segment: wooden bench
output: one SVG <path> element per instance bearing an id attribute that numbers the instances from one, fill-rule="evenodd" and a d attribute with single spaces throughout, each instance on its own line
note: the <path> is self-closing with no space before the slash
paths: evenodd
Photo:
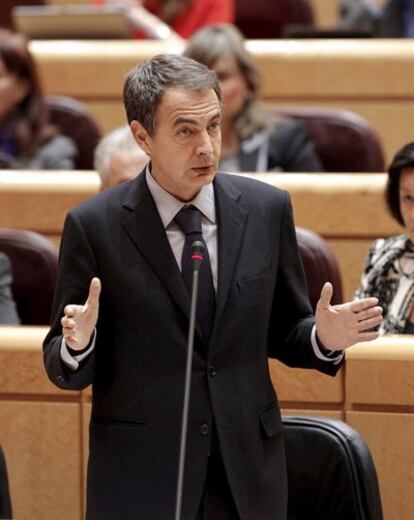
<path id="1" fill-rule="evenodd" d="M 401 229 L 391 218 L 386 211 L 383 199 L 383 194 L 386 178 L 385 174 L 285 174 L 274 174 L 252 175 L 256 178 L 289 191 L 292 198 L 296 225 L 314 230 L 326 239 L 336 253 L 342 273 L 345 297 L 349 300 L 358 286 L 368 248 L 374 239 L 401 233 Z M 95 172 L 27 172 L 0 171 L 0 221 L 3 227 L 30 229 L 45 234 L 58 243 L 66 213 L 73 207 L 99 191 L 99 178 Z"/>

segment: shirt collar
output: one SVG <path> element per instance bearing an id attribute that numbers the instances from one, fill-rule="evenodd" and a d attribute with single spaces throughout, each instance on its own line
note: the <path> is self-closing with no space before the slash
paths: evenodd
<path id="1" fill-rule="evenodd" d="M 159 185 L 150 172 L 150 164 L 148 164 L 145 171 L 147 185 L 153 198 L 163 224 L 165 229 L 169 226 L 179 211 L 185 206 L 191 205 L 195 207 L 210 221 L 214 224 L 216 221 L 215 202 L 213 184 L 211 183 L 202 187 L 193 200 L 184 203 L 176 198 Z"/>

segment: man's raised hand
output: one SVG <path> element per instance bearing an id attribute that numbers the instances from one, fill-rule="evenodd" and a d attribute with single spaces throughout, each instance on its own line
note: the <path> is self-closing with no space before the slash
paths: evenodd
<path id="1" fill-rule="evenodd" d="M 358 342 L 371 341 L 379 336 L 377 330 L 371 330 L 381 324 L 382 320 L 382 309 L 378 304 L 378 299 L 373 297 L 353 301 L 338 305 L 330 305 L 333 292 L 332 284 L 326 282 L 322 289 L 320 299 L 317 305 L 315 316 L 317 336 L 322 347 L 331 350 L 342 350 Z"/>
<path id="2" fill-rule="evenodd" d="M 70 304 L 65 307 L 64 311 L 64 315 L 61 320 L 62 328 L 62 332 L 67 346 L 74 350 L 83 350 L 89 343 L 98 318 L 99 304 L 99 298 L 101 290 L 101 281 L 97 278 L 93 278 L 90 285 L 88 297 L 84 305 L 78 305 Z"/>

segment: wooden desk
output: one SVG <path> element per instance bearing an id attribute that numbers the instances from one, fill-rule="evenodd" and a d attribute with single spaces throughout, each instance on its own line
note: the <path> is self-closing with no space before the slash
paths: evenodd
<path id="1" fill-rule="evenodd" d="M 409 336 L 385 336 L 374 343 L 355 346 L 347 352 L 345 383 L 346 392 L 345 415 L 346 421 L 363 435 L 371 450 L 378 473 L 384 509 L 384 518 L 392 520 L 411 520 L 414 507 L 414 501 L 412 491 L 414 484 L 414 445 L 413 441 L 414 429 L 414 380 L 412 375 L 414 370 L 414 338 Z"/>
<path id="2" fill-rule="evenodd" d="M 83 517 L 84 503 L 83 489 L 84 485 L 82 469 L 84 462 L 85 445 L 83 439 L 81 421 L 84 398 L 80 392 L 69 393 L 60 390 L 48 380 L 43 366 L 41 343 L 48 329 L 41 327 L 10 327 L 0 326 L 0 363 L 3 368 L 0 373 L 0 413 L 1 433 L 0 440 L 6 456 L 14 517 L 19 520 L 48 519 L 56 518 L 68 520 L 78 520 Z"/>
<path id="3" fill-rule="evenodd" d="M 48 329 L 42 327 L 1 327 L 0 329 L 0 363 L 5 369 L 0 372 L 0 400 L 1 442 L 6 454 L 15 518 L 19 520 L 52 519 L 50 511 L 54 512 L 53 518 L 76 520 L 84 517 L 85 470 L 87 461 L 88 426 L 90 410 L 90 391 L 78 392 L 63 392 L 48 381 L 43 367 L 41 343 Z M 414 337 L 401 336 L 393 337 L 389 336 L 368 344 L 357 345 L 347 351 L 345 368 L 334 378 L 313 371 L 288 368 L 275 361 L 271 361 L 271 375 L 276 387 L 284 413 L 327 416 L 344 419 L 364 437 L 372 453 L 378 473 L 384 509 L 384 518 L 392 520 L 411 520 L 414 507 L 413 486 L 414 438 Z"/>
<path id="4" fill-rule="evenodd" d="M 246 45 L 253 55 L 263 78 L 261 97 L 265 102 L 275 106 L 309 105 L 350 109 L 366 118 L 378 131 L 383 141 L 388 162 L 398 147 L 412 139 L 411 114 L 414 108 L 414 70 L 411 65 L 414 59 L 414 40 L 367 40 L 251 40 Z M 83 101 L 96 116 L 105 131 L 125 123 L 125 119 L 122 104 L 122 87 L 125 73 L 138 63 L 160 52 L 182 52 L 183 45 L 152 41 L 31 41 L 30 47 L 35 57 L 47 93 L 70 95 Z"/>

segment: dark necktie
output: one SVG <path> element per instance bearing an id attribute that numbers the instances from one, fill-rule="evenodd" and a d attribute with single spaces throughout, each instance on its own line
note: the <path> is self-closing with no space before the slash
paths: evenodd
<path id="1" fill-rule="evenodd" d="M 182 254 L 181 265 L 182 274 L 186 287 L 191 295 L 193 271 L 191 257 L 191 246 L 194 241 L 198 240 L 203 242 L 204 246 L 204 259 L 201 265 L 199 277 L 198 299 L 197 306 L 197 321 L 203 333 L 204 339 L 208 343 L 214 318 L 215 306 L 215 295 L 211 267 L 208 250 L 202 234 L 201 218 L 201 214 L 199 210 L 193 206 L 185 207 L 178 212 L 175 218 L 176 222 L 185 234 L 185 240 Z"/>

